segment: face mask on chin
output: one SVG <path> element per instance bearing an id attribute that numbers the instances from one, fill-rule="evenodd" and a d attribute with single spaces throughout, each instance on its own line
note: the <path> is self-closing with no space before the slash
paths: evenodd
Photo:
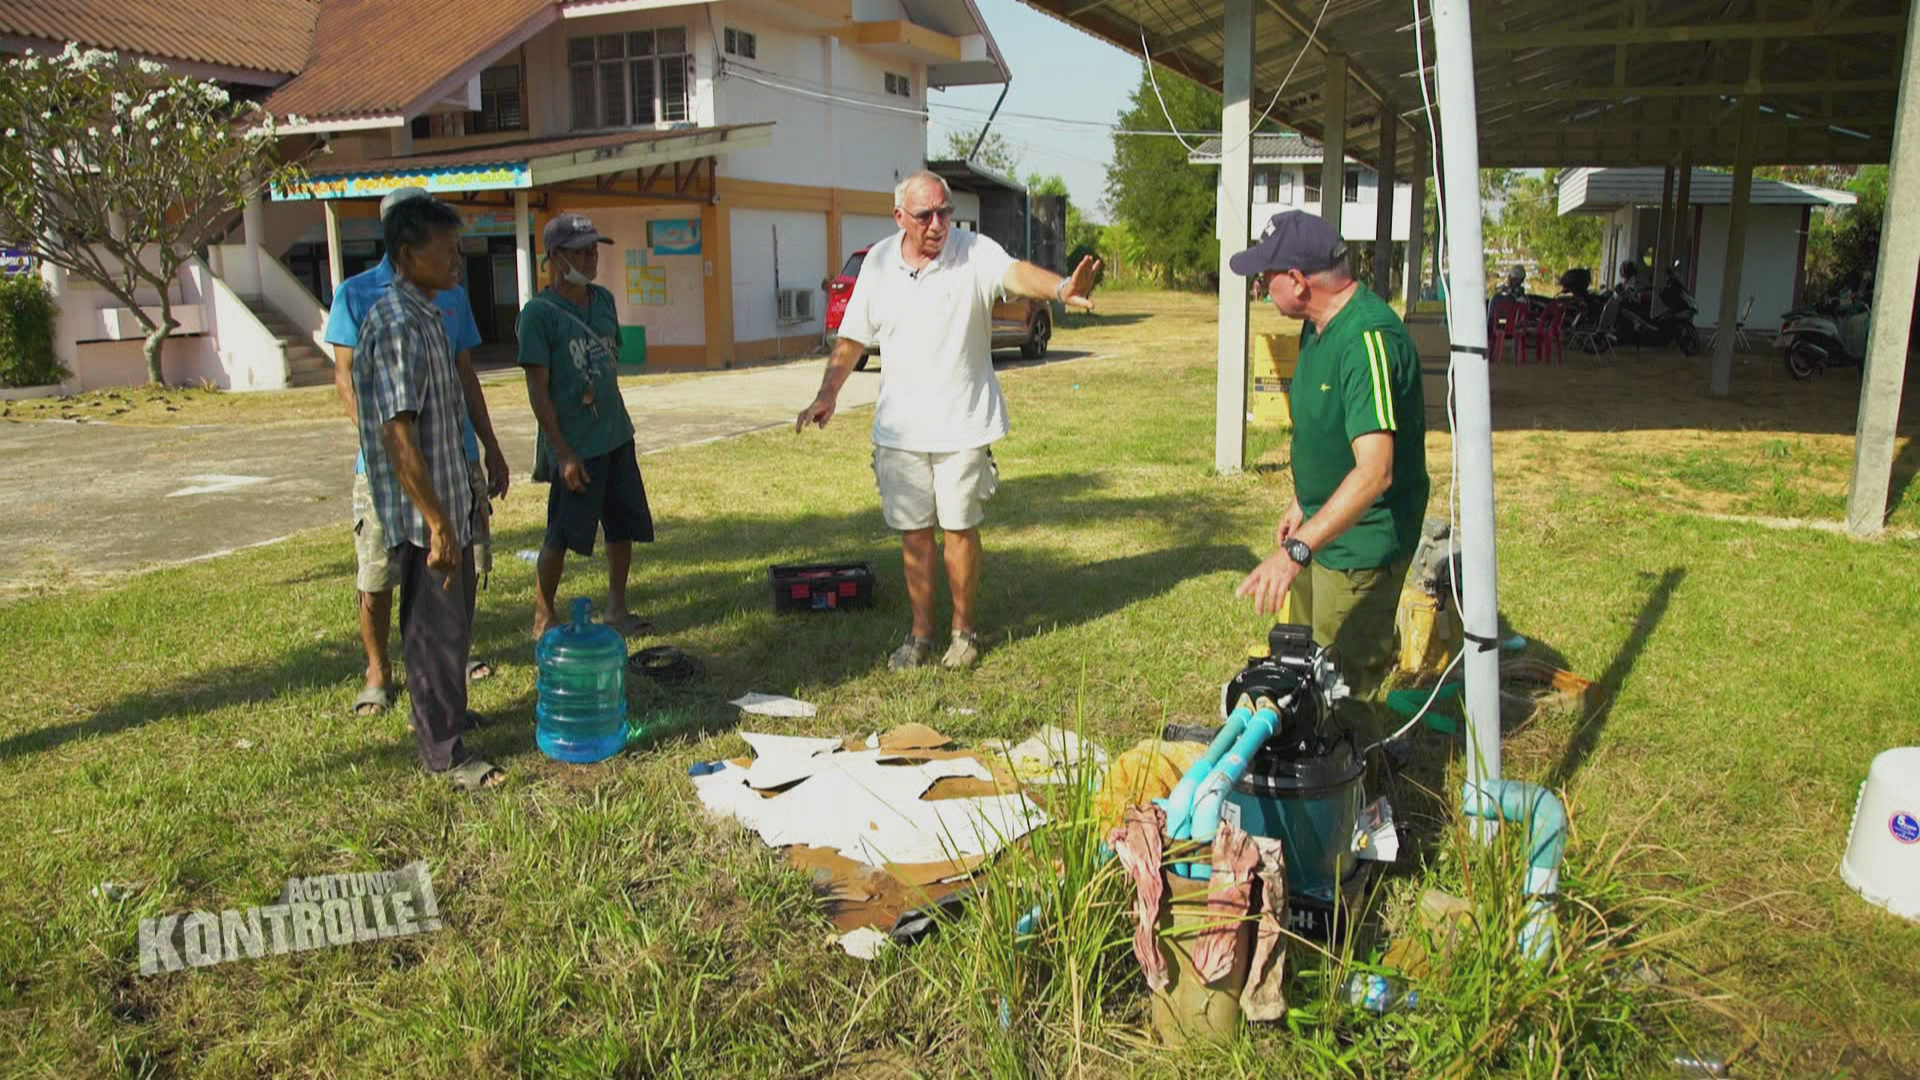
<path id="1" fill-rule="evenodd" d="M 562 274 L 562 280 L 571 285 L 578 287 L 583 287 L 592 283 L 593 277 L 581 271 L 569 260 L 561 258 Z"/>

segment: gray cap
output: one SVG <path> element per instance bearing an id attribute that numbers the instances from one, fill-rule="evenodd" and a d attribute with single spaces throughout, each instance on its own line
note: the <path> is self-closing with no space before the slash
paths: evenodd
<path id="1" fill-rule="evenodd" d="M 408 186 L 394 189 L 382 199 L 379 209 L 381 219 L 384 219 L 394 206 L 406 201 L 417 198 L 430 198 L 428 191 L 416 186 Z"/>
<path id="2" fill-rule="evenodd" d="M 1318 216 L 1297 210 L 1274 214 L 1256 244 L 1230 258 L 1230 267 L 1238 276 L 1251 277 L 1269 271 L 1297 271 L 1308 276 L 1341 264 L 1347 256 L 1346 244 L 1334 227 Z"/>
<path id="3" fill-rule="evenodd" d="M 548 222 L 543 231 L 542 245 L 546 251 L 588 248 L 594 244 L 613 244 L 612 240 L 602 236 L 593 224 L 585 215 L 577 213 L 563 213 Z"/>

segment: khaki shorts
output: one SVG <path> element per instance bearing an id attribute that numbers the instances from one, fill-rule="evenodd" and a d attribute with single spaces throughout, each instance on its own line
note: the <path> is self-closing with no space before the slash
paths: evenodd
<path id="1" fill-rule="evenodd" d="M 984 519 L 984 503 L 997 491 L 997 467 L 989 446 L 937 454 L 875 446 L 873 464 L 886 524 L 897 531 L 914 531 L 938 526 L 949 531 L 973 529 Z"/>
<path id="2" fill-rule="evenodd" d="M 399 586 L 400 569 L 392 559 L 384 528 L 374 507 L 369 482 L 365 474 L 355 474 L 351 498 L 357 562 L 356 587 L 362 593 L 388 593 Z M 479 463 L 469 461 L 469 478 L 474 497 L 475 512 L 471 521 L 473 553 L 477 572 L 483 577 L 491 573 L 490 514 L 484 471 Z"/>
<path id="3" fill-rule="evenodd" d="M 1361 745 L 1388 734 L 1378 705 L 1397 654 L 1396 616 L 1399 597 L 1410 566 L 1409 559 L 1382 568 L 1339 570 L 1314 562 L 1294 583 L 1292 598 L 1311 625 L 1315 642 L 1331 650 L 1333 661 L 1352 692 L 1352 706 L 1342 710 L 1365 740 Z"/>

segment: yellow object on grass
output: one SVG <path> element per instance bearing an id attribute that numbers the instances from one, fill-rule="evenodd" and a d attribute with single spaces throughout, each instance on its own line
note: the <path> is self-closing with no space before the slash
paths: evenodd
<path id="1" fill-rule="evenodd" d="M 1127 808 L 1146 805 L 1154 799 L 1168 796 L 1184 774 L 1207 750 L 1206 744 L 1148 739 L 1140 741 L 1113 761 L 1095 803 L 1101 822 L 1117 826 Z"/>
<path id="2" fill-rule="evenodd" d="M 1398 667 L 1401 673 L 1416 680 L 1440 678 L 1463 645 L 1462 627 L 1452 610 L 1443 610 L 1440 600 L 1429 595 L 1410 581 L 1399 598 L 1396 615 L 1399 647 Z"/>

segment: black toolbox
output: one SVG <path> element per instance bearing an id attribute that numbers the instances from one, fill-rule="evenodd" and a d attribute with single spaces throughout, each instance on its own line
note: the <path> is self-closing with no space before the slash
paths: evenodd
<path id="1" fill-rule="evenodd" d="M 776 611 L 822 611 L 871 608 L 877 585 L 871 565 L 865 562 L 839 564 L 775 565 L 770 568 L 769 575 Z"/>

